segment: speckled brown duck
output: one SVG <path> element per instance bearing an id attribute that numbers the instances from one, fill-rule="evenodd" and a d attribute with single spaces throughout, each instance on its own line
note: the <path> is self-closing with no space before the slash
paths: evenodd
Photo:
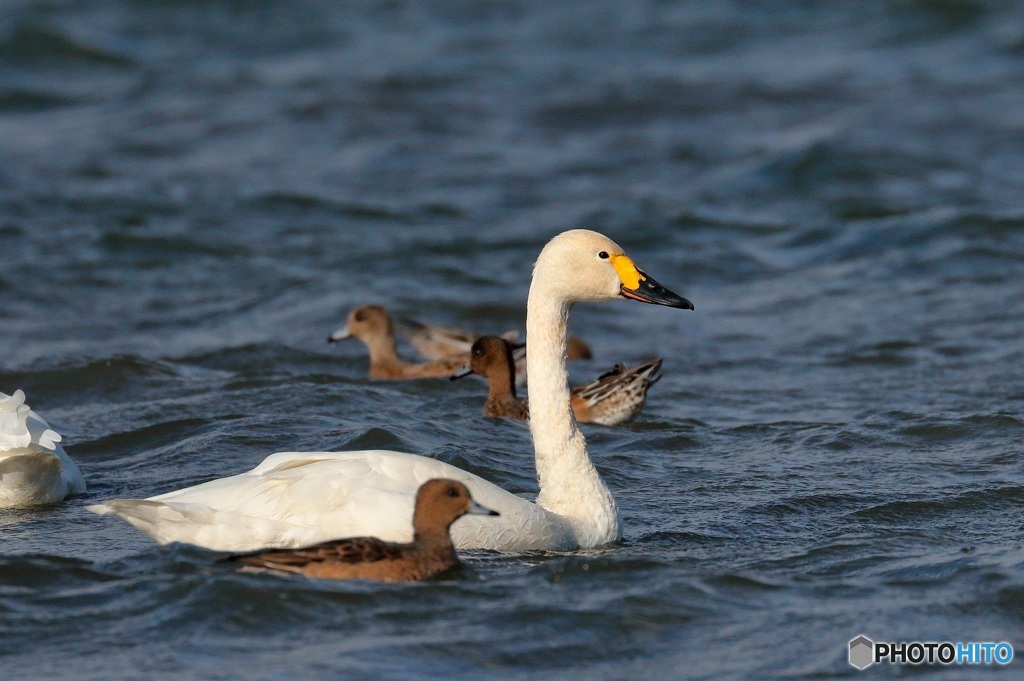
<path id="1" fill-rule="evenodd" d="M 483 507 L 473 501 L 467 488 L 462 482 L 440 478 L 424 482 L 417 491 L 413 517 L 414 540 L 409 543 L 386 542 L 374 537 L 358 537 L 327 542 L 300 549 L 269 550 L 229 557 L 225 560 L 242 564 L 244 570 L 288 574 L 292 573 L 314 578 L 346 580 L 357 579 L 387 582 L 417 581 L 456 570 L 461 565 L 449 534 L 450 525 L 464 515 L 471 514 L 498 516 L 497 512 Z"/>
<path id="2" fill-rule="evenodd" d="M 458 370 L 465 362 L 464 358 L 447 358 L 418 363 L 408 361 L 398 356 L 393 323 L 386 309 L 378 305 L 367 305 L 352 310 L 347 317 L 346 324 L 328 337 L 328 342 L 333 343 L 353 337 L 363 342 L 370 354 L 369 378 L 374 379 L 411 379 L 445 377 Z"/>
<path id="3" fill-rule="evenodd" d="M 658 373 L 663 361 L 659 356 L 630 368 L 620 363 L 590 382 L 572 389 L 570 400 L 577 421 L 612 426 L 628 422 L 634 418 L 644 406 L 649 388 L 662 378 Z"/>
<path id="4" fill-rule="evenodd" d="M 619 364 L 593 381 L 575 388 L 570 393 L 571 406 L 578 422 L 619 425 L 635 417 L 645 404 L 648 388 L 661 378 L 656 374 L 663 362 L 660 357 L 629 368 Z M 489 393 L 482 414 L 492 417 L 506 417 L 525 421 L 529 419 L 529 404 L 517 397 L 512 371 L 511 346 L 504 339 L 493 336 L 484 336 L 474 341 L 468 365 L 451 377 L 458 378 L 469 373 L 476 373 L 488 379 Z"/>

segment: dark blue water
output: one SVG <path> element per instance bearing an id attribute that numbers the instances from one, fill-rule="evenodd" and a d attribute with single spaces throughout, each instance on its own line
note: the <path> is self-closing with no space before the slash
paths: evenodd
<path id="1" fill-rule="evenodd" d="M 923 677 L 990 678 L 992 669 L 875 667 L 860 673 L 846 663 L 846 642 L 861 633 L 879 641 L 1008 641 L 1024 656 L 1024 8 L 1011 1 L 893 0 L 886 2 L 283 2 L 11 0 L 0 21 L 0 390 L 26 389 L 30 403 L 59 431 L 90 485 L 88 494 L 44 510 L 0 513 L 0 677 L 39 679 L 706 679 Z M 548 237 L 574 226 L 597 229 L 617 240 L 652 276 L 696 302 L 694 314 L 624 303 L 576 307 L 569 325 L 594 346 L 596 359 L 572 366 L 574 380 L 587 380 L 614 363 L 664 355 L 665 374 L 636 423 L 623 428 L 586 428 L 590 451 L 620 503 L 626 528 L 622 545 L 568 554 L 467 555 L 468 573 L 458 580 L 399 586 L 337 584 L 230 573 L 197 548 L 159 547 L 127 524 L 83 510 L 100 499 L 150 495 L 249 469 L 273 451 L 383 447 L 437 456 L 528 496 L 535 492 L 529 433 L 519 424 L 481 419 L 483 387 L 471 382 L 369 383 L 362 348 L 323 343 L 351 307 L 373 301 L 420 319 L 495 331 L 521 327 L 531 264 Z M 1020 676 L 1016 659 L 999 678 Z"/>

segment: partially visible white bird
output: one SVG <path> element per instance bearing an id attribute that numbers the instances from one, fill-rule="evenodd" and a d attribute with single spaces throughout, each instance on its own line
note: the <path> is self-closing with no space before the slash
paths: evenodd
<path id="1" fill-rule="evenodd" d="M 9 396 L 0 391 L 0 508 L 20 508 L 55 503 L 74 493 L 83 493 L 87 487 L 78 467 L 61 446 L 61 436 L 50 428 L 45 420 L 25 404 L 25 393 L 19 389 Z"/>

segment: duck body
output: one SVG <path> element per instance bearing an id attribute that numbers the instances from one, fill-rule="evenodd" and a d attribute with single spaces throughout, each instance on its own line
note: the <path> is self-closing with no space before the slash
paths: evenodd
<path id="1" fill-rule="evenodd" d="M 420 355 L 426 359 L 458 358 L 464 360 L 469 352 L 474 341 L 482 335 L 464 329 L 424 323 L 407 318 L 401 318 L 396 321 L 396 329 L 410 341 Z M 519 337 L 519 331 L 512 330 L 504 333 L 499 337 L 514 343 Z"/>
<path id="2" fill-rule="evenodd" d="M 0 392 L 0 508 L 22 508 L 55 503 L 72 494 L 85 492 L 86 484 L 78 467 L 60 445 L 61 436 L 50 428 L 45 420 L 25 404 L 25 394 L 21 389 L 9 396 Z"/>
<path id="3" fill-rule="evenodd" d="M 306 548 L 269 550 L 232 559 L 246 566 L 242 570 L 290 574 L 299 574 L 312 578 L 347 580 L 368 580 L 386 582 L 416 581 L 453 571 L 459 567 L 458 557 L 452 544 L 422 545 L 416 542 L 401 544 L 386 542 L 374 537 L 359 537 L 321 543 Z"/>
<path id="4" fill-rule="evenodd" d="M 477 517 L 467 519 L 451 530 L 455 547 L 510 551 L 596 547 L 620 539 L 621 529 L 616 502 L 588 456 L 584 439 L 572 417 L 565 365 L 567 316 L 572 303 L 624 298 L 692 310 L 692 303 L 666 289 L 637 268 L 613 241 L 595 232 L 573 229 L 550 240 L 535 264 L 527 309 L 528 356 L 534 412 L 530 423 L 539 488 L 535 504 L 504 490 L 478 476 L 445 463 L 417 455 L 382 450 L 310 453 L 286 452 L 272 455 L 251 471 L 143 500 L 115 500 L 89 508 L 96 513 L 114 513 L 161 542 L 182 541 L 219 550 L 250 550 L 267 547 L 299 547 L 349 536 L 373 536 L 384 540 L 405 541 L 409 538 L 408 520 L 418 486 L 431 477 L 449 478 L 464 483 L 478 502 L 502 514 L 484 525 Z"/>
<path id="5" fill-rule="evenodd" d="M 485 402 L 482 414 L 487 417 L 496 418 L 509 418 L 524 422 L 529 420 L 529 407 L 527 402 L 510 393 L 506 393 L 495 395 L 489 395 Z"/>
<path id="6" fill-rule="evenodd" d="M 608 426 L 620 425 L 633 419 L 645 405 L 648 389 L 661 378 L 657 373 L 663 362 L 662 358 L 654 358 L 631 368 L 619 363 L 593 381 L 571 390 L 571 404 L 577 420 L 584 423 L 596 423 Z"/>
<path id="7" fill-rule="evenodd" d="M 466 485 L 450 479 L 431 479 L 421 485 L 417 492 L 411 526 L 413 537 L 412 542 L 402 543 L 388 542 L 376 537 L 357 537 L 326 542 L 298 549 L 277 549 L 226 558 L 243 565 L 245 570 L 303 574 L 308 577 L 332 579 L 363 579 L 387 582 L 415 581 L 458 570 L 460 563 L 449 533 L 452 523 L 467 514 L 495 516 L 499 513 L 475 503 Z"/>

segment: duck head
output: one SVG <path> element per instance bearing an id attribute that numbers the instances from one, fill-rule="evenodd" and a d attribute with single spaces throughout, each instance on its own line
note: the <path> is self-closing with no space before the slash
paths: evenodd
<path id="1" fill-rule="evenodd" d="M 467 514 L 494 516 L 499 516 L 498 512 L 484 507 L 473 500 L 467 487 L 462 482 L 443 478 L 436 478 L 424 482 L 417 491 L 414 514 L 414 528 L 417 534 L 447 532 L 447 528 L 456 520 Z"/>
<path id="2" fill-rule="evenodd" d="M 386 337 L 393 334 L 393 328 L 391 319 L 386 309 L 378 305 L 367 305 L 352 310 L 347 317 L 346 324 L 328 336 L 328 343 L 334 343 L 352 337 L 364 339 L 381 336 Z"/>

